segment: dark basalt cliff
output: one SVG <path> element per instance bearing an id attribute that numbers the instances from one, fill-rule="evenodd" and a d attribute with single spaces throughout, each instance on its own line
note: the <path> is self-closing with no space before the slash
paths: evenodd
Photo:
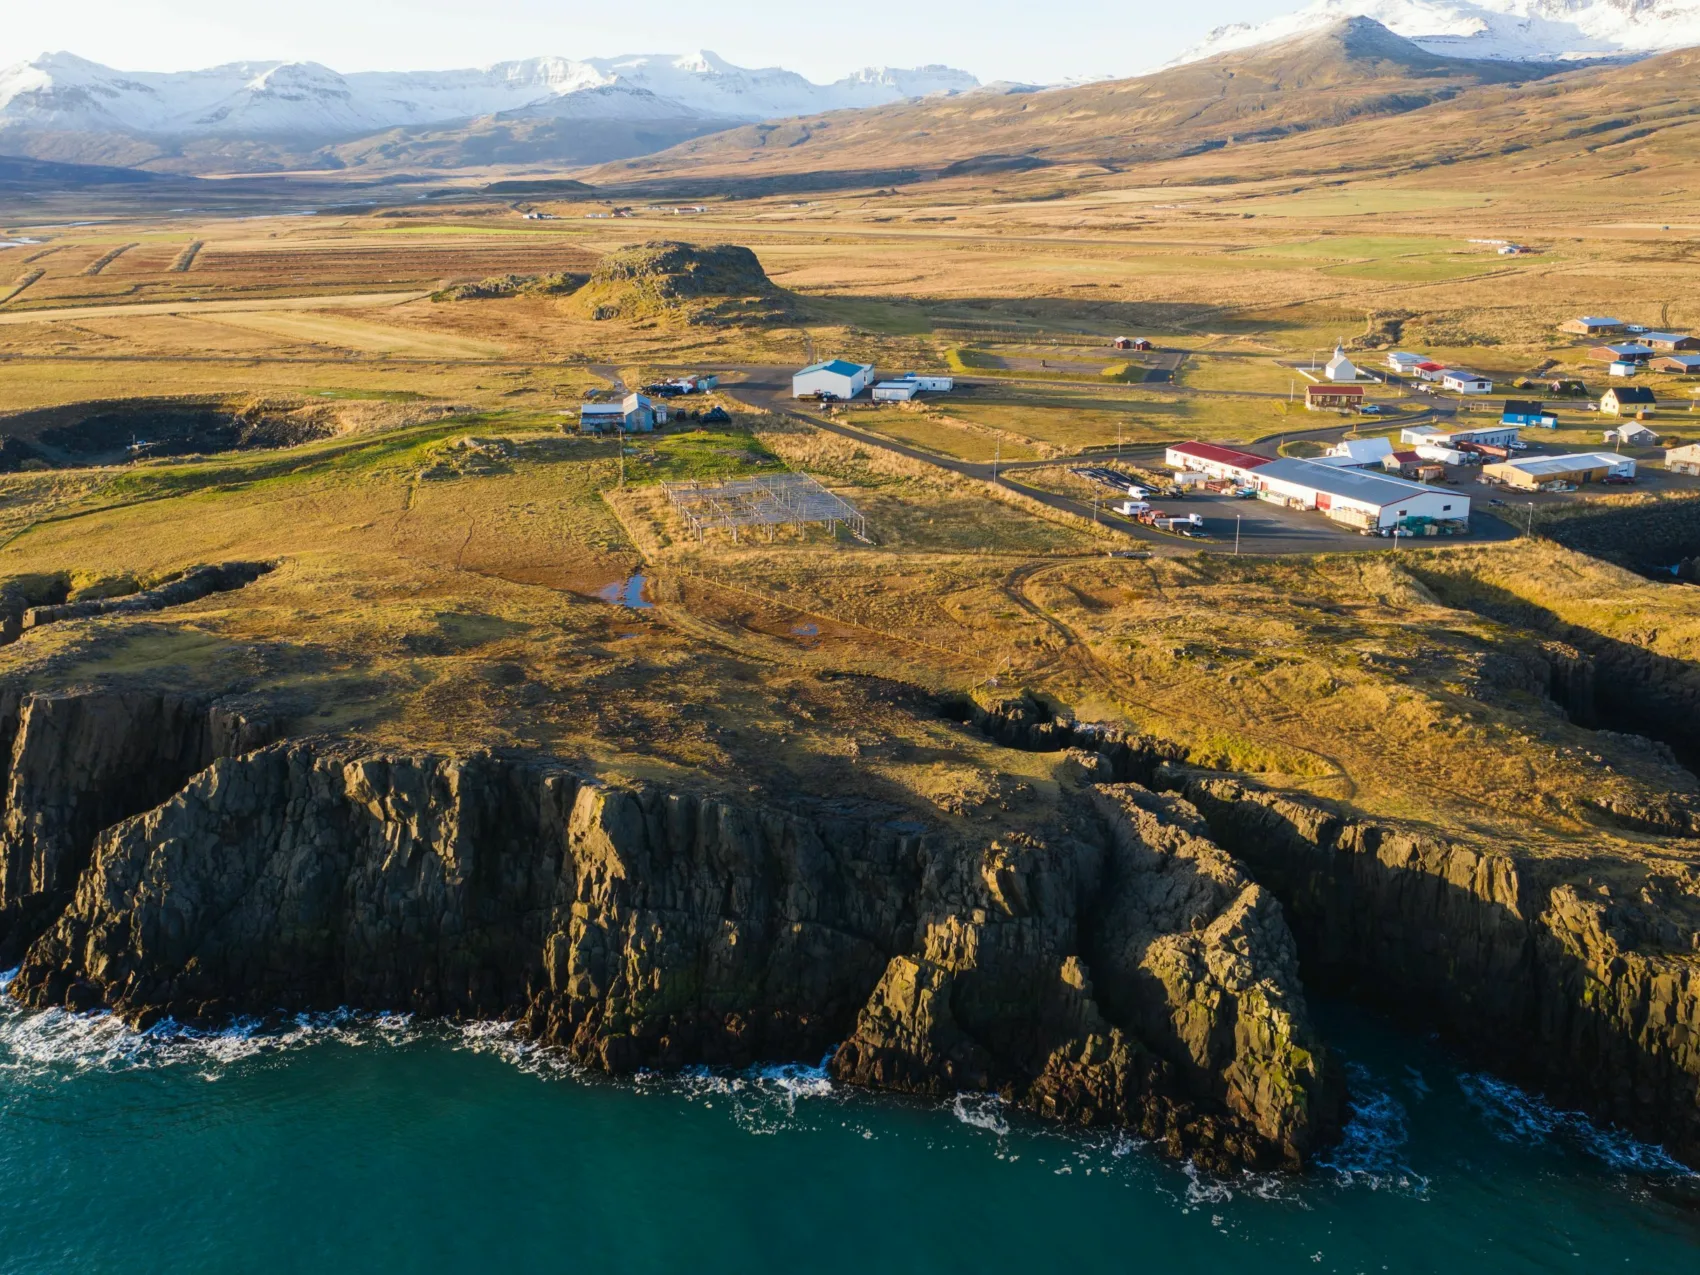
<path id="1" fill-rule="evenodd" d="M 1677 858 L 1645 872 L 1633 899 L 1591 889 L 1579 864 L 1484 853 L 1333 814 L 1322 807 L 1179 766 L 1146 742 L 1059 721 L 1023 699 L 972 714 L 978 728 L 1016 747 L 1069 751 L 1082 787 L 1045 826 L 975 839 L 859 804 L 759 806 L 701 793 L 598 783 L 538 757 L 391 755 L 332 740 L 265 744 L 267 728 L 227 709 L 157 696 L 92 693 L 0 698 L 0 744 L 9 769 L 0 835 L 0 940 L 25 956 L 11 992 L 34 1006 L 109 1007 L 138 1024 L 350 1006 L 443 1016 L 516 1018 L 533 1037 L 605 1071 L 829 1057 L 841 1081 L 926 1095 L 993 1089 L 1045 1118 L 1126 1127 L 1208 1167 L 1299 1165 L 1337 1132 L 1345 1087 L 1309 1019 L 1300 975 L 1444 1028 L 1484 1060 L 1700 1161 L 1700 882 Z"/>
<path id="2" fill-rule="evenodd" d="M 1692 850 L 1633 863 L 1618 859 L 1553 859 L 1480 851 L 1334 813 L 1226 778 L 1177 772 L 1161 780 L 1183 792 L 1201 811 L 1213 835 L 1283 900 L 1302 953 L 1308 980 L 1383 1007 L 1403 1020 L 1435 1025 L 1482 1062 L 1660 1144 L 1690 1165 L 1700 1164 L 1700 875 Z"/>
<path id="3" fill-rule="evenodd" d="M 328 745 L 294 742 L 215 762 L 160 805 L 99 833 L 71 903 L 30 949 L 14 988 L 32 1005 L 110 1006 L 137 1022 L 349 1005 L 455 1016 L 520 1016 L 537 1038 L 605 1070 L 819 1057 L 839 1044 L 832 1070 L 854 1083 L 925 1092 L 994 1088 L 1042 1113 L 1083 1123 L 1128 1125 L 1210 1165 L 1296 1164 L 1336 1127 L 1342 1094 L 1307 1018 L 1292 941 L 1276 903 L 1204 839 L 1188 807 L 1131 785 L 1106 785 L 1093 808 L 1047 833 L 969 845 L 921 828 L 851 813 L 754 810 L 708 796 L 591 784 L 551 763 L 484 755 L 455 759 L 360 754 Z"/>

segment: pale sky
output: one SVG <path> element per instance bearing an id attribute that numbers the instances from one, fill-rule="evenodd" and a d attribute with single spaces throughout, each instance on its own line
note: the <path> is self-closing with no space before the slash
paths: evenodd
<path id="1" fill-rule="evenodd" d="M 0 19 L 0 66 L 59 49 L 125 70 L 184 70 L 239 60 L 313 60 L 341 71 L 452 68 L 539 55 L 587 57 L 711 50 L 739 66 L 784 66 L 822 82 L 865 66 L 945 63 L 987 80 L 1005 79 L 1051 82 L 1074 76 L 1131 75 L 1156 67 L 1222 24 L 1261 20 L 1301 7 L 1305 0 L 1205 0 L 1191 4 L 1122 0 L 864 0 L 839 5 L 790 0 L 280 0 L 14 0 Z"/>

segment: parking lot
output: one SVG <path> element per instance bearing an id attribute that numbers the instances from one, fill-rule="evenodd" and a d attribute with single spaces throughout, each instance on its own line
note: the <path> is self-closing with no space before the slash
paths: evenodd
<path id="1" fill-rule="evenodd" d="M 1212 550 L 1233 549 L 1237 527 L 1241 552 L 1260 554 L 1343 552 L 1388 548 L 1392 542 L 1381 537 L 1366 536 L 1315 511 L 1292 509 L 1266 501 L 1206 493 L 1175 502 L 1158 502 L 1174 513 L 1199 513 L 1204 519 L 1204 531 Z M 1437 544 L 1507 540 L 1518 533 L 1479 497 L 1474 501 L 1470 532 L 1466 535 L 1419 538 L 1422 544 Z"/>

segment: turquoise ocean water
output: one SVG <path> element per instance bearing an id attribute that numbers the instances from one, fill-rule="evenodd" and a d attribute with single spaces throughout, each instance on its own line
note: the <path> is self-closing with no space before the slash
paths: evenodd
<path id="1" fill-rule="evenodd" d="M 1311 1175 L 1210 1181 L 1177 1168 L 1126 1137 L 1061 1132 L 1021 1118 L 984 1095 L 926 1104 L 843 1090 L 809 1067 L 647 1077 L 621 1083 L 580 1075 L 493 1025 L 455 1029 L 351 1015 L 205 1036 L 158 1030 L 139 1036 L 108 1020 L 0 1009 L 0 1272 L 405 1270 L 906 1272 L 1667 1272 L 1700 1270 L 1700 1213 L 1683 1208 L 1681 1172 L 1655 1148 L 1599 1128 L 1460 1064 L 1433 1044 L 1331 1005 L 1323 1023 L 1351 1065 L 1358 1109 L 1343 1146 Z"/>

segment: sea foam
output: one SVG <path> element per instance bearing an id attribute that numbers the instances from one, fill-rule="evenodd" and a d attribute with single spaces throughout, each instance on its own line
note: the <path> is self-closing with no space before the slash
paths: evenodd
<path id="1" fill-rule="evenodd" d="M 1430 1180 L 1404 1163 L 1404 1152 L 1409 1139 L 1407 1108 L 1365 1067 L 1353 1062 L 1347 1066 L 1350 1093 L 1349 1116 L 1338 1144 L 1316 1160 L 1318 1167 L 1333 1171 L 1340 1186 L 1401 1191 L 1420 1196 L 1426 1192 Z"/>
<path id="2" fill-rule="evenodd" d="M 1522 1145 L 1577 1148 L 1619 1171 L 1692 1176 L 1692 1171 L 1669 1155 L 1662 1147 L 1637 1139 L 1619 1128 L 1596 1124 L 1581 1112 L 1556 1107 L 1539 1095 L 1529 1093 L 1508 1082 L 1485 1073 L 1462 1073 L 1456 1079 L 1467 1101 L 1479 1112 L 1490 1132 L 1500 1140 Z"/>

